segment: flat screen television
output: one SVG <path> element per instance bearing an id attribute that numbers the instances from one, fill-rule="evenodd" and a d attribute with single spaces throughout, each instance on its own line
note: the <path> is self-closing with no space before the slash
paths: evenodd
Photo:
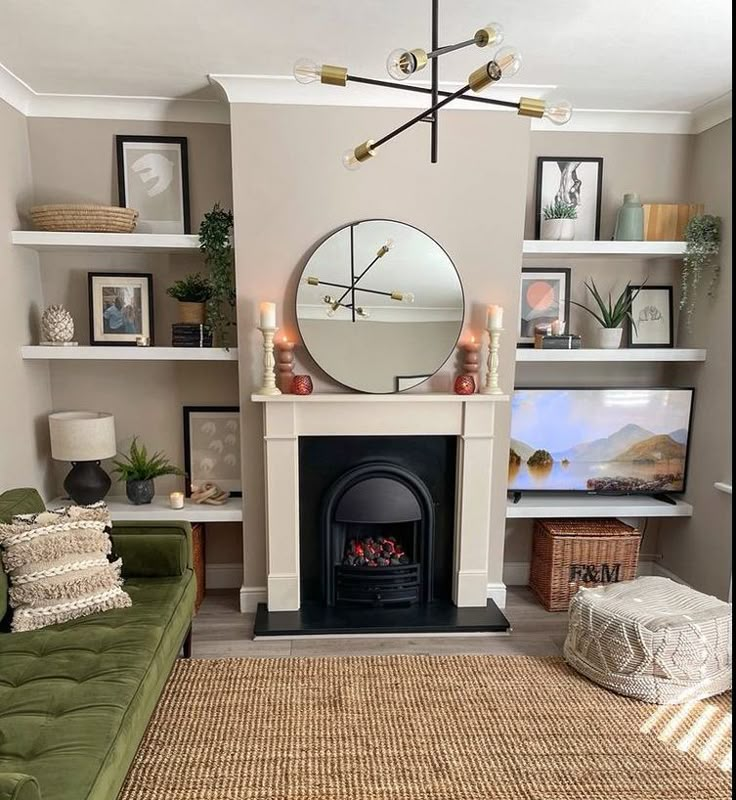
<path id="1" fill-rule="evenodd" d="M 509 459 L 509 491 L 562 491 L 604 494 L 662 494 L 685 491 L 693 389 L 645 388 L 551 388 L 516 389 L 512 397 L 511 437 Z"/>

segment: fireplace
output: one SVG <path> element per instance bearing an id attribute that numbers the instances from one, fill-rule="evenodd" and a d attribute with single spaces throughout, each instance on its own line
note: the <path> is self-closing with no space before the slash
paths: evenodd
<path id="1" fill-rule="evenodd" d="M 349 470 L 328 489 L 323 500 L 321 523 L 323 561 L 322 568 L 323 595 L 327 606 L 363 605 L 375 607 L 427 603 L 432 597 L 432 571 L 434 528 L 434 502 L 430 491 L 421 478 L 405 467 L 387 462 L 376 462 L 362 465 Z"/>

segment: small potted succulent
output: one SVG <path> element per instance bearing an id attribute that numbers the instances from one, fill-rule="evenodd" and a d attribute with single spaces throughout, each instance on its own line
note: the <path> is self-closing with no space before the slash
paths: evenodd
<path id="1" fill-rule="evenodd" d="M 632 305 L 642 286 L 632 291 L 629 282 L 614 303 L 610 291 L 607 300 L 603 299 L 592 278 L 589 283 L 585 281 L 585 286 L 594 298 L 597 311 L 593 310 L 585 305 L 572 300 L 570 302 L 587 312 L 599 322 L 601 327 L 597 331 L 598 339 L 597 346 L 602 349 L 618 349 L 621 344 L 623 330 L 621 325 L 628 318 L 636 331 L 636 325 L 631 313 Z"/>
<path id="2" fill-rule="evenodd" d="M 205 320 L 205 307 L 212 294 L 212 286 L 209 278 L 199 273 L 195 273 L 177 281 L 166 290 L 167 294 L 179 302 L 179 322 L 193 324 L 203 324 Z"/>
<path id="3" fill-rule="evenodd" d="M 149 456 L 145 445 L 138 445 L 137 437 L 133 437 L 128 453 L 113 461 L 115 467 L 112 471 L 118 475 L 118 479 L 126 482 L 126 494 L 130 502 L 135 505 L 141 505 L 150 503 L 154 495 L 154 478 L 166 475 L 184 475 L 183 471 L 170 463 L 163 453 L 159 451 Z"/>
<path id="4" fill-rule="evenodd" d="M 543 208 L 543 219 L 541 229 L 541 240 L 573 240 L 575 235 L 575 221 L 577 217 L 577 208 L 573 205 L 560 200 L 556 200 Z"/>

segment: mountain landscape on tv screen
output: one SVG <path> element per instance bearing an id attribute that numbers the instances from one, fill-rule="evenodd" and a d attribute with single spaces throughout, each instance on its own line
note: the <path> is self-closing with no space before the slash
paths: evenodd
<path id="1" fill-rule="evenodd" d="M 565 450 L 556 452 L 546 449 L 543 442 L 525 442 L 511 438 L 509 458 L 509 488 L 513 490 L 536 489 L 587 491 L 605 493 L 657 493 L 683 490 L 687 435 L 687 429 L 681 428 L 666 434 L 657 434 L 636 424 L 626 424 L 609 436 L 579 443 Z"/>

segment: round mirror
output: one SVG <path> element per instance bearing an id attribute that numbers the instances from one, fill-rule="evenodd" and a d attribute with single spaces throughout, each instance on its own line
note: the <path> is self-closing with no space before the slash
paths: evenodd
<path id="1" fill-rule="evenodd" d="M 348 225 L 329 236 L 313 252 L 304 269 L 296 297 L 296 316 L 302 340 L 313 359 L 333 379 L 350 388 L 367 393 L 390 393 L 408 389 L 428 379 L 442 366 L 456 347 L 464 317 L 464 300 L 461 282 L 454 264 L 443 248 L 425 233 L 407 224 L 388 220 L 366 220 Z"/>

